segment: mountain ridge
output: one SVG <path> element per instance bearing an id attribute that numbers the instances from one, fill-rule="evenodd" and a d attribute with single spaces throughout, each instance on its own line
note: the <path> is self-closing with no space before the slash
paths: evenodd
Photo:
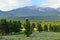
<path id="1" fill-rule="evenodd" d="M 60 8 L 54 9 L 54 8 L 46 7 L 46 8 L 38 7 L 38 6 L 29 6 L 29 7 L 18 8 L 18 9 L 15 9 L 10 11 L 6 11 L 5 13 L 4 11 L 0 11 L 0 19 L 5 18 L 5 19 L 19 19 L 20 18 L 22 19 L 23 16 L 25 20 L 25 17 L 29 19 L 30 18 L 30 19 L 37 19 L 38 18 L 38 19 L 41 19 L 42 18 L 44 20 L 45 19 L 48 20 L 50 17 L 52 20 L 57 19 L 57 20 L 59 19 L 60 20 Z M 34 17 L 37 17 L 37 18 L 34 18 Z M 54 17 L 56 17 L 54 18 Z M 29 16 L 29 17 L 28 16 Z M 44 16 L 45 16 L 45 17 Z M 49 17 L 48 16 L 49 16 Z M 31 17 L 31 18 L 30 17 Z M 44 18 L 43 17 L 44 17 Z M 47 18 L 48 17 L 48 18 Z M 57 18 L 58 18 L 58 19 Z"/>

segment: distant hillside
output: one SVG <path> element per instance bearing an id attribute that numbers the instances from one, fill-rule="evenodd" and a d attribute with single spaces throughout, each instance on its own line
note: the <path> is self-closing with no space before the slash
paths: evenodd
<path id="1" fill-rule="evenodd" d="M 5 11 L 7 12 L 0 11 L 0 19 L 6 18 L 7 19 L 18 19 L 16 20 L 21 19 L 26 19 L 27 18 L 33 20 L 60 20 L 60 8 L 55 9 L 53 8 L 48 7 L 44 8 L 36 6 L 28 6 L 30 7 L 25 7 L 16 9 L 9 11 Z"/>

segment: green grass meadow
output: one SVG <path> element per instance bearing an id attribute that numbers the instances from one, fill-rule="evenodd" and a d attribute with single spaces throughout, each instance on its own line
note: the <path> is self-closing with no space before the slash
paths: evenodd
<path id="1" fill-rule="evenodd" d="M 60 40 L 60 33 L 50 32 L 36 32 L 38 31 L 34 32 L 35 33 L 31 34 L 31 37 L 27 37 L 24 35 L 23 34 L 19 35 L 14 35 L 2 36 L 1 35 L 0 40 Z"/>

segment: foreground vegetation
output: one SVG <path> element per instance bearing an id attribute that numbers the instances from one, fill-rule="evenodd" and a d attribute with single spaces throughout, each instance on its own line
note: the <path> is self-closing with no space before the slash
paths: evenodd
<path id="1" fill-rule="evenodd" d="M 59 37 L 60 39 L 60 34 L 59 36 L 60 32 L 60 21 L 38 21 L 34 20 L 36 21 L 30 20 L 30 22 L 27 18 L 25 21 L 21 20 L 23 21 L 17 20 L 11 20 L 1 19 L 0 22 L 0 39 L 2 40 L 28 40 L 26 39 L 33 40 L 60 40 Z M 15 38 L 16 39 L 14 39 L 14 38 Z"/>
<path id="2" fill-rule="evenodd" d="M 18 22 L 17 20 L 11 21 L 13 20 L 8 21 L 5 19 L 1 19 L 0 22 L 0 33 L 2 36 L 6 35 L 10 35 L 22 32 L 23 31 L 26 36 L 26 37 L 30 37 L 30 35 L 34 32 L 34 28 L 36 31 L 43 32 L 41 31 L 52 32 L 60 32 L 60 25 L 54 24 L 55 25 L 50 24 L 46 24 L 45 22 L 44 26 L 41 22 L 33 23 L 32 23 L 27 19 L 24 21 L 26 22 L 22 24 L 20 20 Z M 22 31 L 22 29 L 23 29 L 23 30 Z"/>
<path id="3" fill-rule="evenodd" d="M 12 35 L 4 36 L 0 36 L 0 40 L 60 40 L 60 33 L 52 32 L 39 32 L 35 31 L 37 32 L 33 32 L 33 35 L 32 33 L 30 37 L 26 37 L 24 34 L 16 35 Z"/>

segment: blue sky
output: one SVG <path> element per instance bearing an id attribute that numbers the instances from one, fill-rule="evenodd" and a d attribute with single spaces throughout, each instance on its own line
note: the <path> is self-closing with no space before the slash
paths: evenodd
<path id="1" fill-rule="evenodd" d="M 32 4 L 34 5 L 38 5 L 44 1 L 45 0 L 32 0 Z"/>
<path id="2" fill-rule="evenodd" d="M 39 5 L 47 0 L 32 0 L 32 4 L 35 5 Z"/>
<path id="3" fill-rule="evenodd" d="M 45 7 L 49 7 L 56 8 L 60 7 L 60 0 L 0 0 L 0 10 L 5 11 L 13 10 L 14 9 L 23 7 L 28 6 L 37 5 L 35 6 Z"/>

